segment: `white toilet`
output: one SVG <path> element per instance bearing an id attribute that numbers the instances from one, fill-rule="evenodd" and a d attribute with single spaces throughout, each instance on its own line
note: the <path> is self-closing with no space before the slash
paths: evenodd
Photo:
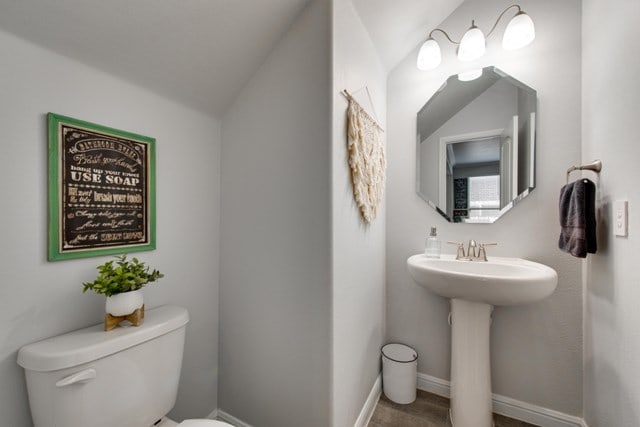
<path id="1" fill-rule="evenodd" d="M 105 333 L 101 324 L 44 340 L 21 348 L 18 354 L 18 362 L 25 370 L 32 417 L 35 427 L 168 427 L 172 426 L 189 427 L 230 427 L 227 423 L 211 420 L 187 420 L 177 424 L 165 416 L 175 404 L 179 380 L 184 346 L 185 330 L 189 317 L 187 310 L 176 306 L 164 306 L 147 311 L 143 325 L 136 327 L 121 327 Z"/>

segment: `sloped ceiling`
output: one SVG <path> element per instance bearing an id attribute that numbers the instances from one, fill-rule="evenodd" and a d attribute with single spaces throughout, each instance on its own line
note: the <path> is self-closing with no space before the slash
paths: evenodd
<path id="1" fill-rule="evenodd" d="M 189 106 L 216 116 L 221 116 L 309 0 L 0 0 L 0 29 L 161 94 Z M 438 26 L 463 0 L 352 0 L 386 67 L 389 71 L 425 39 L 428 31 Z"/>
<path id="2" fill-rule="evenodd" d="M 4 0 L 0 0 L 0 28 L 13 34 L 147 88 L 202 111 L 219 116 L 225 110 L 309 0 Z"/>
<path id="3" fill-rule="evenodd" d="M 464 0 L 353 0 L 354 5 L 376 48 L 384 65 L 388 71 L 392 70 L 400 61 L 427 38 L 429 32 L 437 26 L 461 4 Z"/>

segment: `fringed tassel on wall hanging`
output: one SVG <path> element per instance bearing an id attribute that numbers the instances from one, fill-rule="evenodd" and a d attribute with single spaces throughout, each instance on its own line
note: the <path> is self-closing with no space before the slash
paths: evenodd
<path id="1" fill-rule="evenodd" d="M 365 223 L 369 224 L 375 219 L 378 207 L 382 199 L 385 183 L 385 172 L 386 168 L 385 149 L 382 129 L 378 124 L 345 89 L 342 93 L 349 101 L 347 116 L 348 121 L 347 132 L 349 159 L 354 197 Z"/>

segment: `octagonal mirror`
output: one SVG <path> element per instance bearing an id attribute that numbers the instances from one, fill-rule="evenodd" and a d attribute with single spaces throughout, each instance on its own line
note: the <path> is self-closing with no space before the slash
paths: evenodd
<path id="1" fill-rule="evenodd" d="M 463 75 L 452 75 L 417 113 L 417 193 L 450 222 L 483 223 L 492 223 L 511 209 L 535 187 L 535 151 L 537 99 L 536 91 L 493 66 L 481 70 L 481 75 L 472 80 L 463 81 Z"/>

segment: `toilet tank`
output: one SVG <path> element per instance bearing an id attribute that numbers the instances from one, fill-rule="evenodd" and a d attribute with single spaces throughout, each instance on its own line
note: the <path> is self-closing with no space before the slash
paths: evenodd
<path id="1" fill-rule="evenodd" d="M 187 309 L 175 306 L 163 306 L 146 312 L 143 325 L 136 327 L 126 325 L 105 333 L 102 324 L 44 340 L 21 348 L 18 354 L 18 362 L 25 370 L 30 406 L 35 427 L 150 427 L 168 413 L 175 403 L 181 368 L 186 325 L 189 319 Z"/>

